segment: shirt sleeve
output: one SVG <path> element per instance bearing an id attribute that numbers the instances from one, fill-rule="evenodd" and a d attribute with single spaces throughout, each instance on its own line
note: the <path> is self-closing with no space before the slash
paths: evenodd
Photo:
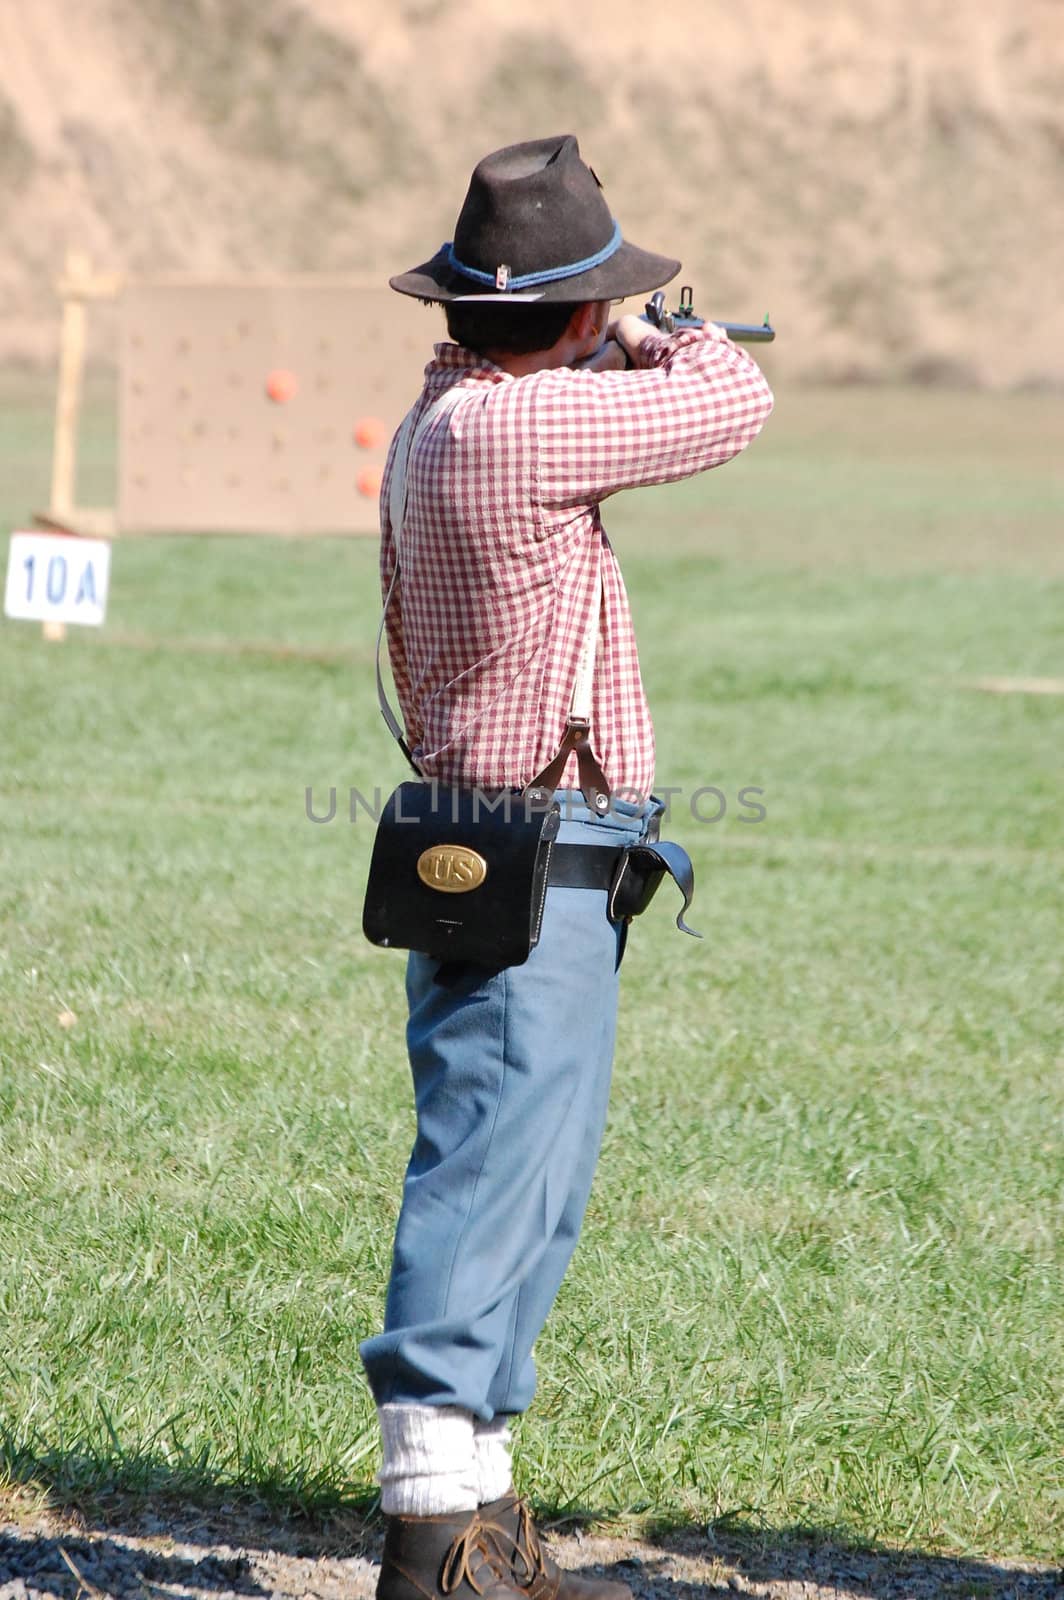
<path id="1" fill-rule="evenodd" d="M 596 502 L 622 489 L 678 480 L 726 463 L 753 441 L 773 408 L 773 394 L 756 361 L 709 323 L 702 329 L 685 330 L 671 336 L 650 332 L 640 346 L 641 359 L 650 365 L 631 372 L 593 372 L 561 367 L 536 376 L 537 390 L 533 412 L 538 448 L 539 493 L 542 504 L 554 510 Z"/>

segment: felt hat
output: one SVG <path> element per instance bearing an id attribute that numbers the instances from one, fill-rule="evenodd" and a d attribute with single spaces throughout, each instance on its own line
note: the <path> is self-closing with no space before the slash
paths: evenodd
<path id="1" fill-rule="evenodd" d="M 481 300 L 496 302 L 580 302 L 617 299 L 657 289 L 680 271 L 680 262 L 646 251 L 624 240 L 607 204 L 597 176 L 581 158 L 577 139 L 570 134 L 511 145 L 487 155 L 475 168 L 453 235 L 430 260 L 389 280 L 393 290 L 428 301 Z"/>

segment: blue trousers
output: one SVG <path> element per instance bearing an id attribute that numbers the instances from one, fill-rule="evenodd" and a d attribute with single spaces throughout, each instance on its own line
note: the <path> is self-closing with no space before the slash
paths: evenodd
<path id="1" fill-rule="evenodd" d="M 626 928 L 607 919 L 605 891 L 553 887 L 548 890 L 540 940 L 524 965 L 497 970 L 468 966 L 446 987 L 435 981 L 440 965 L 429 957 L 411 953 L 407 967 L 408 1043 L 418 1129 L 406 1174 L 382 1334 L 362 1343 L 361 1355 L 376 1402 L 460 1406 L 485 1421 L 526 1409 L 536 1388 L 532 1348 L 558 1291 L 580 1232 L 605 1125 L 614 1048 L 619 972 Z M 594 817 L 576 793 L 559 791 L 563 820 L 558 840 L 614 847 L 638 840 L 658 805 L 636 808 L 619 801 L 605 818 Z"/>

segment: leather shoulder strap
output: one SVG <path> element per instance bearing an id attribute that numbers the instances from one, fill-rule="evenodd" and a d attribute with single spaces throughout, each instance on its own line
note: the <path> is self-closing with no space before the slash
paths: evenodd
<path id="1" fill-rule="evenodd" d="M 405 520 L 410 459 L 417 440 L 437 416 L 454 408 L 469 392 L 456 383 L 429 405 L 415 424 L 417 405 L 413 407 L 404 419 L 397 436 L 389 493 L 389 518 L 394 546 L 394 560 L 392 576 L 383 604 L 376 645 L 375 660 L 378 703 L 388 730 L 396 740 L 414 771 L 419 777 L 423 774 L 414 759 L 403 729 L 388 699 L 382 675 L 382 647 L 387 615 L 399 574 L 402 531 Z"/>

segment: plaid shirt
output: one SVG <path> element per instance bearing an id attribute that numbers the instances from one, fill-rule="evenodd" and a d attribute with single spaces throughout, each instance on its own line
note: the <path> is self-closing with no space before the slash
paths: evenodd
<path id="1" fill-rule="evenodd" d="M 602 593 L 592 706 L 591 741 L 613 791 L 633 800 L 649 795 L 654 777 L 654 733 L 640 675 L 635 637 L 621 572 L 600 520 L 599 502 L 621 489 L 681 479 L 728 461 L 756 437 L 772 408 L 772 393 L 755 361 L 712 326 L 668 336 L 649 332 L 641 348 L 642 370 L 599 373 L 564 367 L 517 378 L 458 345 L 438 344 L 417 407 L 417 415 L 455 383 L 469 395 L 435 417 L 417 439 L 409 462 L 399 575 L 386 621 L 391 666 L 410 744 L 423 774 L 445 782 L 487 788 L 524 787 L 550 761 L 564 734 L 578 662 L 601 571 Z M 382 488 L 381 580 L 386 595 L 396 560 L 388 509 L 394 440 Z M 570 759 L 562 786 L 577 786 L 575 757 Z"/>

